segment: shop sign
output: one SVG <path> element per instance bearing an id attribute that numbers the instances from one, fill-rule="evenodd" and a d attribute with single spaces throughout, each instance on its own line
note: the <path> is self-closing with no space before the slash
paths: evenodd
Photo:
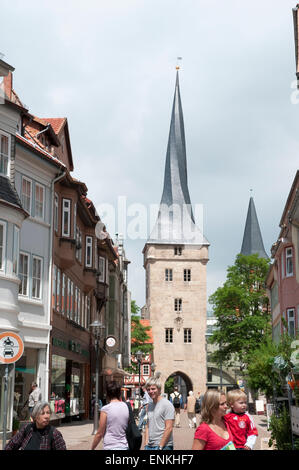
<path id="1" fill-rule="evenodd" d="M 89 357 L 89 351 L 86 350 L 82 348 L 81 344 L 73 340 L 70 340 L 67 342 L 57 338 L 52 337 L 52 342 L 53 346 L 59 347 L 66 350 L 82 355 L 86 357 Z"/>

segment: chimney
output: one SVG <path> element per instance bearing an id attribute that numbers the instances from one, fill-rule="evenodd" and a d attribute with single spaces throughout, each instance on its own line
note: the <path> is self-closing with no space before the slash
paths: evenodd
<path id="1" fill-rule="evenodd" d="M 4 93 L 5 93 L 9 100 L 11 100 L 12 94 L 12 88 L 13 76 L 11 71 L 9 71 L 8 75 L 3 78 L 4 88 Z"/>

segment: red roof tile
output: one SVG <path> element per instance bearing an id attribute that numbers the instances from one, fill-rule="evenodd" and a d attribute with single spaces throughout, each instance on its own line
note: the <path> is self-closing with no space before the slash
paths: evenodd
<path id="1" fill-rule="evenodd" d="M 53 128 L 55 133 L 58 134 L 60 131 L 63 125 L 66 120 L 66 118 L 43 118 L 43 120 L 51 124 L 52 128 Z"/>

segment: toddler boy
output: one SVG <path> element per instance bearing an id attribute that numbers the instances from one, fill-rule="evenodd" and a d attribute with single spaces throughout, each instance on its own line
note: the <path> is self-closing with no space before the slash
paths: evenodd
<path id="1" fill-rule="evenodd" d="M 252 450 L 256 441 L 258 433 L 252 418 L 246 411 L 247 407 L 247 396 L 243 391 L 236 389 L 227 393 L 227 402 L 231 409 L 231 412 L 227 413 L 224 418 L 231 431 L 233 438 L 233 442 L 236 448 L 242 450 Z"/>

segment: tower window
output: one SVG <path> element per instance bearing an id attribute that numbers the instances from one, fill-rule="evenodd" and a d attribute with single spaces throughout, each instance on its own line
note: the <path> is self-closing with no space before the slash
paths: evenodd
<path id="1" fill-rule="evenodd" d="M 170 282 L 173 280 L 173 273 L 172 269 L 165 269 L 165 281 Z"/>
<path id="2" fill-rule="evenodd" d="M 174 255 L 179 256 L 183 255 L 182 254 L 182 247 L 174 247 Z"/>
<path id="3" fill-rule="evenodd" d="M 192 334 L 192 329 L 190 328 L 185 328 L 184 331 L 184 343 L 191 343 L 192 341 L 192 337 L 191 332 Z"/>
<path id="4" fill-rule="evenodd" d="M 173 328 L 166 328 L 165 331 L 165 342 L 168 343 L 173 343 Z"/>
<path id="5" fill-rule="evenodd" d="M 177 298 L 175 299 L 174 300 L 174 310 L 177 311 L 182 311 L 182 300 L 181 298 Z"/>
<path id="6" fill-rule="evenodd" d="M 191 280 L 191 269 L 184 269 L 184 281 L 186 282 L 190 282 Z"/>

